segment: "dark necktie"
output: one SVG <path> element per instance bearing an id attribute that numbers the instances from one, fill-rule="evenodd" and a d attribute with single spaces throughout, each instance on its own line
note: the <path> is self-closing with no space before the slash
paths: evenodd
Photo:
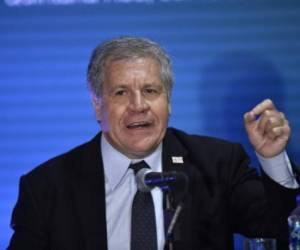
<path id="1" fill-rule="evenodd" d="M 142 192 L 137 190 L 133 200 L 132 209 L 131 232 L 131 250 L 157 250 L 157 242 L 156 227 L 154 206 L 152 197 L 151 192 Z M 135 174 L 142 168 L 150 168 L 145 161 L 141 162 L 133 164 L 129 167 L 134 170 Z"/>

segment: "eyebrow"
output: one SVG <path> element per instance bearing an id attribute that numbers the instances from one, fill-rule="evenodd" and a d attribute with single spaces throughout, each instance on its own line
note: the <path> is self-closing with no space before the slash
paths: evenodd
<path id="1" fill-rule="evenodd" d="M 145 87 L 153 87 L 153 86 L 161 88 L 165 87 L 161 84 L 155 83 L 148 83 L 143 86 Z"/>
<path id="2" fill-rule="evenodd" d="M 114 90 L 120 88 L 128 88 L 130 87 L 126 84 L 116 84 L 118 85 L 110 86 L 109 85 L 109 90 Z M 147 83 L 142 85 L 142 87 L 154 87 L 152 86 L 156 87 L 163 88 L 165 87 L 161 84 L 159 84 L 154 82 L 152 83 Z"/>
<path id="3" fill-rule="evenodd" d="M 119 85 L 109 86 L 108 88 L 108 92 L 114 91 L 116 89 L 124 89 L 128 88 L 128 86 L 124 84 L 117 84 Z"/>

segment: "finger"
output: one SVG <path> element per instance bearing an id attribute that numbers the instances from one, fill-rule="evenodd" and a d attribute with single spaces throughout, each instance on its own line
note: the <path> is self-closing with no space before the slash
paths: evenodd
<path id="1" fill-rule="evenodd" d="M 249 125 L 256 120 L 256 116 L 255 116 L 254 112 L 251 111 L 244 114 L 244 122 L 246 126 Z"/>
<path id="2" fill-rule="evenodd" d="M 283 128 L 281 127 L 275 127 L 277 128 L 273 128 L 267 132 L 267 135 L 270 139 L 274 139 L 281 136 L 283 133 Z"/>
<path id="3" fill-rule="evenodd" d="M 252 109 L 252 111 L 256 116 L 261 115 L 264 111 L 269 110 L 276 110 L 276 108 L 272 101 L 273 100 L 267 99 L 263 101 L 257 105 Z"/>
<path id="4" fill-rule="evenodd" d="M 288 140 L 288 139 L 290 135 L 290 128 L 287 123 L 286 125 L 285 123 L 285 125 L 281 127 L 277 127 L 273 128 L 269 131 L 268 130 L 267 136 L 271 139 L 281 138 L 282 139 Z"/>
<path id="5" fill-rule="evenodd" d="M 269 117 L 269 119 L 266 125 L 266 128 L 265 129 L 267 132 L 273 129 L 273 128 L 280 127 L 284 126 L 287 122 L 287 121 L 282 113 L 280 113 L 275 116 L 273 116 Z"/>
<path id="6" fill-rule="evenodd" d="M 265 110 L 261 116 L 258 122 L 258 131 L 262 132 L 262 133 L 276 126 L 281 126 L 284 124 L 285 118 L 284 114 L 281 112 L 276 111 L 278 110 Z"/>

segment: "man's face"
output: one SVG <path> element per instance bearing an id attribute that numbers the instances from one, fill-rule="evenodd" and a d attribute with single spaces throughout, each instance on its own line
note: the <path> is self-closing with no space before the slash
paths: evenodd
<path id="1" fill-rule="evenodd" d="M 97 118 L 101 123 L 102 130 L 105 136 L 112 146 L 130 158 L 143 158 L 154 150 L 163 139 L 167 127 L 169 112 L 169 105 L 166 91 L 161 81 L 161 73 L 159 63 L 151 58 L 137 58 L 139 59 L 129 60 L 124 59 L 110 62 L 105 66 L 104 81 L 102 92 L 102 97 L 94 102 Z"/>

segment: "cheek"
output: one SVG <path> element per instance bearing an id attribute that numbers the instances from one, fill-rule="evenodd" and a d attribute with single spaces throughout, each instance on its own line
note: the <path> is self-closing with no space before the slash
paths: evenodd
<path id="1" fill-rule="evenodd" d="M 124 108 L 116 107 L 111 107 L 106 113 L 107 122 L 109 123 L 111 128 L 119 128 L 121 126 L 124 114 L 125 113 Z"/>
<path id="2" fill-rule="evenodd" d="M 170 114 L 170 107 L 167 103 L 166 105 L 160 105 L 157 109 L 157 113 L 161 120 L 166 121 L 167 121 Z"/>
<path id="3" fill-rule="evenodd" d="M 98 110 L 97 115 L 97 119 L 100 120 L 101 124 L 101 127 L 103 131 L 109 131 L 111 126 L 111 115 L 108 114 L 112 114 L 111 113 L 107 106 L 102 104 L 101 109 Z"/>

